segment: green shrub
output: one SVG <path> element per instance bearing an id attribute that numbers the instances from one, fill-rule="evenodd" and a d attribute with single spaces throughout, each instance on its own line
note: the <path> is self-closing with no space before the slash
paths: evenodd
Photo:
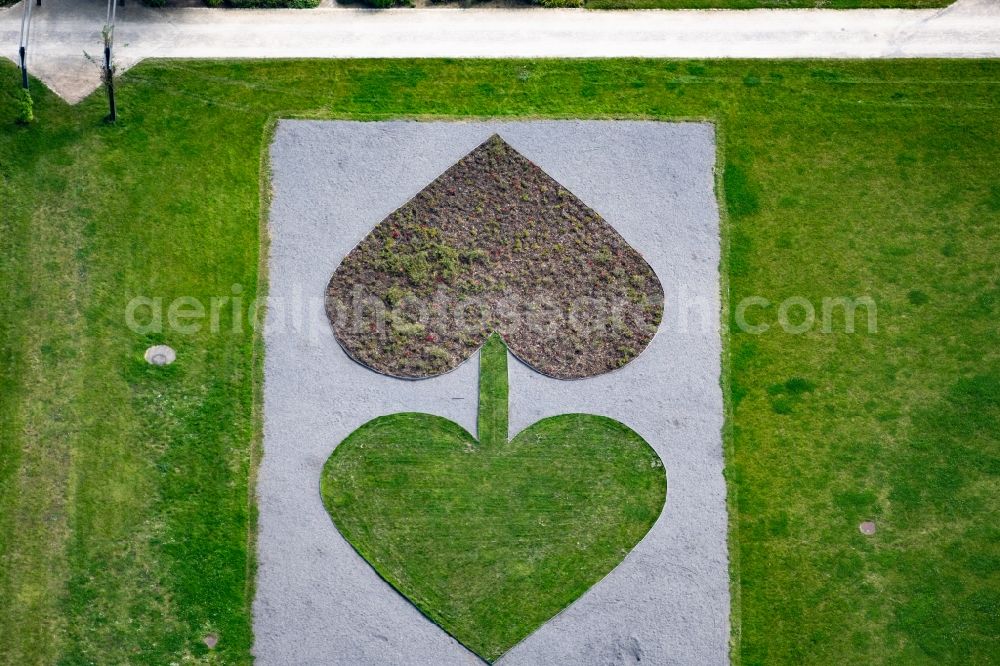
<path id="1" fill-rule="evenodd" d="M 26 89 L 22 88 L 19 92 L 17 104 L 18 113 L 17 122 L 26 125 L 34 121 L 33 102 L 30 92 Z"/>
<path id="2" fill-rule="evenodd" d="M 320 0 L 225 0 L 225 4 L 230 7 L 237 8 L 312 8 L 317 6 Z"/>

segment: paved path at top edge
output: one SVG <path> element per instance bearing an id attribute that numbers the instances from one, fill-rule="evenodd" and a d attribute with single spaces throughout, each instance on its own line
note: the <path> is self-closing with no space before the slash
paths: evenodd
<path id="1" fill-rule="evenodd" d="M 1000 0 L 961 0 L 942 10 L 781 10 L 595 11 L 571 9 L 456 9 L 450 8 L 371 10 L 325 7 L 309 10 L 227 10 L 194 8 L 148 9 L 132 0 L 118 10 L 116 53 L 121 70 L 148 58 L 545 57 L 802 58 L 1000 57 Z M 84 51 L 99 55 L 107 4 L 100 0 L 45 0 L 41 8 L 35 7 L 28 55 L 29 71 L 69 102 L 76 103 L 99 86 L 99 69 L 83 57 Z M 7 44 L 3 53 L 16 62 L 23 2 L 0 11 L 0 43 Z"/>

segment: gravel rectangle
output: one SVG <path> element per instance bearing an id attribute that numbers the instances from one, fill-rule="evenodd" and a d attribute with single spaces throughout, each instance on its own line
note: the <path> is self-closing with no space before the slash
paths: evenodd
<path id="1" fill-rule="evenodd" d="M 729 596 L 725 487 L 723 476 L 718 212 L 714 192 L 715 135 L 711 124 L 608 121 L 438 122 L 281 121 L 271 148 L 270 293 L 265 333 L 264 454 L 259 474 L 259 569 L 254 607 L 255 655 L 259 664 L 468 664 L 480 662 L 382 581 L 339 534 L 322 505 L 318 487 L 321 468 L 333 448 L 357 427 L 376 416 L 401 411 L 423 411 L 449 418 L 475 433 L 478 358 L 473 357 L 449 374 L 417 382 L 383 376 L 351 361 L 335 341 L 324 313 L 323 292 L 338 263 L 377 223 L 494 132 L 596 210 L 642 253 L 663 283 L 666 299 L 663 324 L 647 350 L 623 369 L 585 380 L 565 381 L 544 377 L 512 359 L 510 363 L 510 435 L 541 418 L 572 411 L 608 415 L 635 429 L 657 450 L 668 470 L 668 499 L 662 515 L 647 536 L 610 575 L 501 659 L 501 664 L 719 664 L 728 662 Z"/>

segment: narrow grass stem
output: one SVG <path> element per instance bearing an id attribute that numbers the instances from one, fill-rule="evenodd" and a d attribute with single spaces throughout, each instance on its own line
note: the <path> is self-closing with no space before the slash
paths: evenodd
<path id="1" fill-rule="evenodd" d="M 499 334 L 493 334 L 482 347 L 480 354 L 479 399 L 478 424 L 478 437 L 481 447 L 502 446 L 508 442 L 508 393 L 507 348 Z"/>

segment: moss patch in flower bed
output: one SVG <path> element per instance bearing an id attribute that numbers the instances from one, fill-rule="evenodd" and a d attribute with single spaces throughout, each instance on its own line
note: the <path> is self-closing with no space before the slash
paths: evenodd
<path id="1" fill-rule="evenodd" d="M 624 365 L 640 353 L 654 336 L 663 314 L 663 289 L 656 275 L 643 258 L 599 215 L 496 134 L 468 154 L 384 220 L 343 260 L 331 279 L 326 294 L 326 309 L 338 341 L 352 357 L 380 373 L 407 378 L 426 377 L 448 372 L 474 353 L 494 330 L 502 335 L 511 352 L 540 372 L 558 378 L 578 378 L 600 374 Z"/>

